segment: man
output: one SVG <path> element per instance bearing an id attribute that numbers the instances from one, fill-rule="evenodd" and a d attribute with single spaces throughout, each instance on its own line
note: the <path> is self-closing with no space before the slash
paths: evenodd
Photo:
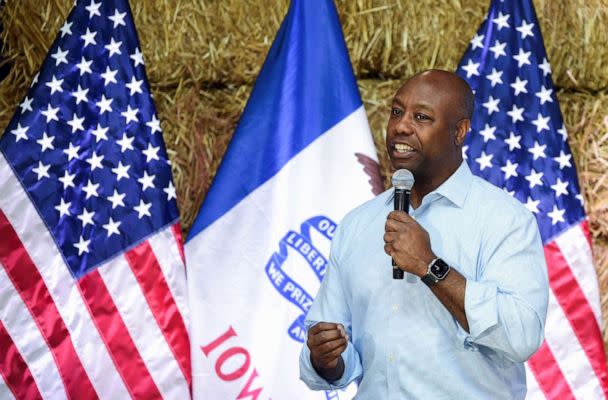
<path id="1" fill-rule="evenodd" d="M 300 358 L 301 379 L 313 390 L 344 387 L 353 381 L 359 382 L 358 399 L 524 399 L 526 391 L 524 363 L 542 343 L 548 296 L 548 282 L 541 240 L 534 216 L 508 194 L 472 174 L 462 158 L 462 145 L 468 130 L 473 109 L 473 95 L 467 83 L 456 75 L 445 71 L 432 70 L 415 75 L 400 88 L 393 99 L 387 130 L 387 149 L 394 169 L 409 169 L 416 179 L 412 189 L 410 215 L 392 210 L 392 189 L 355 209 L 344 218 L 334 237 L 326 275 L 314 303 L 307 316 L 308 339 Z M 391 257 L 410 278 L 398 281 L 392 278 Z"/>

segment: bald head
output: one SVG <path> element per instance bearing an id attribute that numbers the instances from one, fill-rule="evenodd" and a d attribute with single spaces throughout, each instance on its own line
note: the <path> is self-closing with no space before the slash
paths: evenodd
<path id="1" fill-rule="evenodd" d="M 409 78 L 402 86 L 402 88 L 416 80 L 423 80 L 433 84 L 443 92 L 449 94 L 455 107 L 455 111 L 457 119 L 467 118 L 471 120 L 474 109 L 474 96 L 470 87 L 466 81 L 456 74 L 451 72 L 435 69 L 431 69 L 416 74 Z"/>

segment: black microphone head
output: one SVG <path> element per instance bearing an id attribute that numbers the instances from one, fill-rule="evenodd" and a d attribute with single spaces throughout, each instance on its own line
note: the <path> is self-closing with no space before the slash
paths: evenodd
<path id="1" fill-rule="evenodd" d="M 407 191 L 411 190 L 414 184 L 414 176 L 409 170 L 405 169 L 399 169 L 393 174 L 392 179 L 392 183 L 395 188 L 399 189 L 403 189 Z"/>

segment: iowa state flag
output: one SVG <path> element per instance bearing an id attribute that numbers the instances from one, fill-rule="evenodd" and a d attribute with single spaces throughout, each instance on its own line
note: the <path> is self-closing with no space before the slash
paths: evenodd
<path id="1" fill-rule="evenodd" d="M 330 243 L 336 226 L 347 212 L 382 190 L 375 149 L 348 55 L 336 10 L 331 0 L 308 1 L 294 0 L 270 50 L 226 154 L 194 224 L 186 245 L 192 325 L 193 390 L 194 398 L 333 399 L 352 397 L 354 388 L 349 392 L 312 392 L 299 380 L 298 357 L 306 335 L 303 322 L 325 272 Z"/>

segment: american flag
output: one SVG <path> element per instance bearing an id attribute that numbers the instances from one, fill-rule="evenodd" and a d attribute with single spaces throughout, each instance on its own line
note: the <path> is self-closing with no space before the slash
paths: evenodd
<path id="1" fill-rule="evenodd" d="M 175 191 L 169 162 L 146 75 L 141 52 L 128 0 L 79 0 L 62 27 L 28 93 L 19 106 L 0 143 L 0 398 L 107 398 L 190 398 L 191 375 L 186 284 Z"/>
<path id="2" fill-rule="evenodd" d="M 549 305 L 545 331 L 545 341 L 539 350 L 527 363 L 528 399 L 604 399 L 608 390 L 605 355 L 600 328 L 602 322 L 597 279 L 591 253 L 590 236 L 575 168 L 551 76 L 551 69 L 545 50 L 538 22 L 531 0 L 493 0 L 486 19 L 471 42 L 457 70 L 469 83 L 475 92 L 476 108 L 472 123 L 472 129 L 463 152 L 473 172 L 500 187 L 522 202 L 536 217 L 544 244 L 550 287 Z"/>

